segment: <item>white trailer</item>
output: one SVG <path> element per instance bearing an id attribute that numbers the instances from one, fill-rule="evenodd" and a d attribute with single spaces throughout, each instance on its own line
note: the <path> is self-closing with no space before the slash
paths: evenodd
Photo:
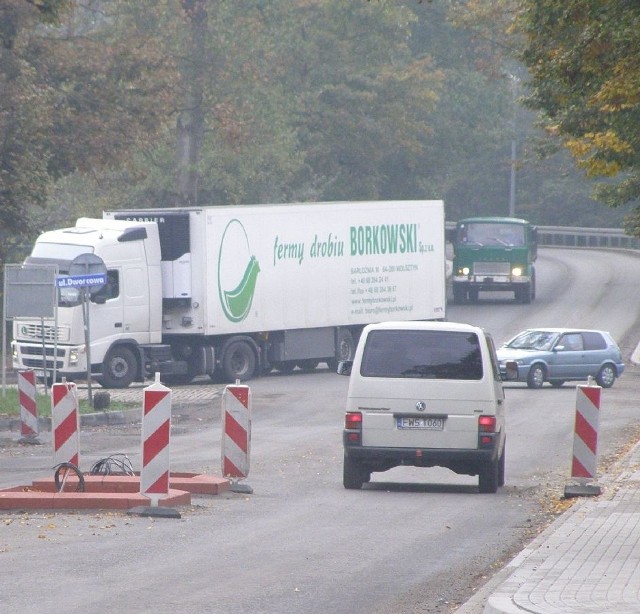
<path id="1" fill-rule="evenodd" d="M 80 218 L 74 227 L 46 232 L 39 237 L 26 264 L 57 264 L 60 275 L 67 274 L 72 259 L 87 252 L 99 256 L 107 267 L 107 285 L 90 298 L 91 373 L 104 387 L 125 387 L 159 372 L 167 384 L 187 382 L 200 374 L 227 381 L 246 380 L 275 368 L 286 373 L 297 367 L 310 371 L 322 362 L 334 369 L 338 360 L 351 358 L 360 332 L 365 324 L 386 320 L 443 320 L 446 306 L 444 209 L 442 201 L 374 201 L 108 211 L 102 219 Z M 57 339 L 56 372 L 68 379 L 81 379 L 87 370 L 82 311 L 77 288 L 59 288 L 58 325 L 20 317 L 14 320 L 13 352 L 15 369 L 35 368 L 44 377 L 53 373 L 54 335 Z M 47 358 L 43 365 L 43 334 Z"/>

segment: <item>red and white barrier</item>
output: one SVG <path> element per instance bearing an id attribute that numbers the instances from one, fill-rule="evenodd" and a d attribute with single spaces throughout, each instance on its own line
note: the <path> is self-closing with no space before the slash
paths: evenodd
<path id="1" fill-rule="evenodd" d="M 76 383 L 65 382 L 52 384 L 52 423 L 54 454 L 54 466 L 63 463 L 71 463 L 79 467 L 79 422 L 78 399 Z"/>
<path id="2" fill-rule="evenodd" d="M 152 506 L 157 507 L 160 498 L 167 497 L 169 493 L 170 461 L 169 453 L 171 416 L 171 390 L 160 383 L 158 372 L 155 383 L 144 389 L 142 428 L 142 467 L 140 477 L 140 493 L 150 499 Z"/>
<path id="3" fill-rule="evenodd" d="M 38 413 L 36 399 L 35 371 L 32 370 L 18 371 L 18 386 L 20 410 L 22 441 L 29 442 L 36 442 L 39 434 Z"/>
<path id="4" fill-rule="evenodd" d="M 573 490 L 569 487 L 565 487 L 565 495 L 600 494 L 600 488 L 596 485 L 587 486 L 596 480 L 598 453 L 598 437 L 600 414 L 601 387 L 593 384 L 592 378 L 589 378 L 589 384 L 576 386 L 576 409 L 571 474 L 572 478 L 581 485 L 577 490 Z"/>
<path id="5" fill-rule="evenodd" d="M 250 388 L 245 385 L 236 384 L 226 386 L 222 398 L 222 476 L 231 478 L 233 482 L 248 476 L 250 463 L 251 415 L 251 395 Z"/>

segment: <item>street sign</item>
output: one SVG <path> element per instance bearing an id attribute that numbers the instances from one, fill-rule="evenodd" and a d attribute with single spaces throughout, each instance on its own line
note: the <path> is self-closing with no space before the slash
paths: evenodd
<path id="1" fill-rule="evenodd" d="M 100 288 L 107 283 L 107 274 L 95 273 L 97 274 L 66 276 L 56 276 L 56 284 L 58 288 L 80 288 L 87 287 L 92 288 L 96 287 Z"/>
<path id="2" fill-rule="evenodd" d="M 92 253 L 85 253 L 77 256 L 71 263 L 69 267 L 68 278 L 77 279 L 78 283 L 70 283 L 67 285 L 60 285 L 57 287 L 69 287 L 88 288 L 92 297 L 96 293 L 107 283 L 107 269 L 103 259 Z M 102 281 L 91 282 L 92 278 L 97 280 L 101 278 L 94 276 L 102 276 Z"/>

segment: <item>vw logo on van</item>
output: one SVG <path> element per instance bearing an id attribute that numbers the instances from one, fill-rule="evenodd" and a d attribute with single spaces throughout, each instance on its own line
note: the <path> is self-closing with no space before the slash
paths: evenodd
<path id="1" fill-rule="evenodd" d="M 417 411 L 425 411 L 426 407 L 426 403 L 423 401 L 417 401 L 415 406 Z"/>

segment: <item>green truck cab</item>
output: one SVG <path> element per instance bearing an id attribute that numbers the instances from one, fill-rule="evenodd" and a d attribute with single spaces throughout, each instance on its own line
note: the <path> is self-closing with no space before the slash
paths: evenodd
<path id="1" fill-rule="evenodd" d="M 508 217 L 474 217 L 460 220 L 457 224 L 452 243 L 454 252 L 452 283 L 454 303 L 477 302 L 480 291 L 513 291 L 517 302 L 530 303 L 535 297 L 535 269 L 534 265 L 537 255 L 537 229 L 526 220 Z"/>

